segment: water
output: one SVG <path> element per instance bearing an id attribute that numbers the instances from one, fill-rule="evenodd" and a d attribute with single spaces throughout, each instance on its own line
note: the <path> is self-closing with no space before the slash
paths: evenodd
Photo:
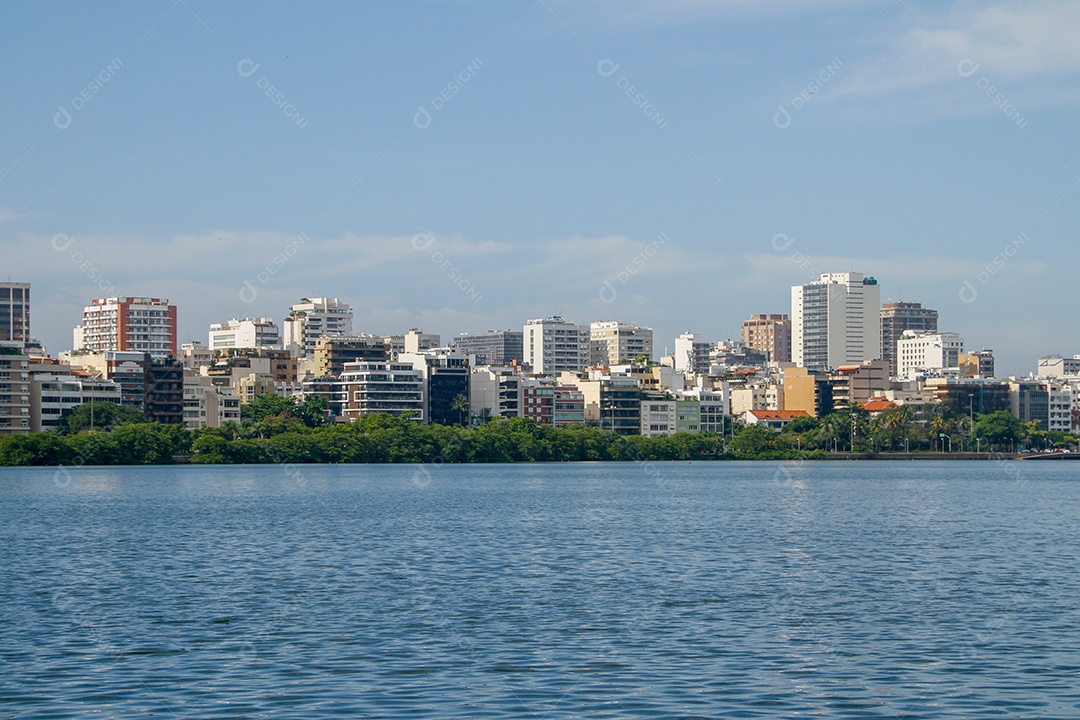
<path id="1" fill-rule="evenodd" d="M 0 470 L 0 718 L 429 717 L 433 718 L 1080 717 L 1080 576 L 1078 564 L 1079 463 L 862 462 L 853 463 L 574 464 L 519 466 L 412 466 L 83 468 L 66 475 L 50 469 Z"/>

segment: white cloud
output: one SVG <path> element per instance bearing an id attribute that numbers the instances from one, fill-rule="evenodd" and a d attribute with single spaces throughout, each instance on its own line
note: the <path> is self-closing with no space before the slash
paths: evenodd
<path id="1" fill-rule="evenodd" d="M 864 61 L 851 63 L 855 67 L 845 80 L 826 89 L 836 96 L 877 96 L 918 91 L 947 83 L 974 82 L 983 76 L 996 83 L 1049 80 L 1080 72 L 1080 3 L 1055 1 L 1021 3 L 961 4 L 944 11 L 936 9 L 913 9 L 908 5 L 897 5 L 884 20 L 869 33 L 868 40 L 885 35 L 878 52 Z M 965 75 L 957 70 L 961 60 L 965 62 Z"/>
<path id="2" fill-rule="evenodd" d="M 793 246 L 784 252 L 770 255 L 748 255 L 744 257 L 751 269 L 750 274 L 742 278 L 739 285 L 744 287 L 767 282 L 790 281 L 790 285 L 816 280 L 821 273 L 853 271 L 875 276 L 883 285 L 883 296 L 888 294 L 887 288 L 900 285 L 927 286 L 946 281 L 955 282 L 958 286 L 966 279 L 975 279 L 993 259 L 991 252 L 986 257 L 964 258 L 939 256 L 893 255 L 880 257 L 820 256 L 804 255 Z M 1009 271 L 1029 279 L 1044 275 L 1051 267 L 1045 262 L 1019 258 L 1008 261 Z"/>
<path id="3" fill-rule="evenodd" d="M 663 278 L 675 278 L 691 273 L 715 270 L 724 264 L 723 257 L 705 255 L 682 248 L 677 239 L 664 235 L 641 240 L 619 235 L 595 238 L 578 237 L 548 240 L 539 246 L 536 259 L 528 263 L 521 263 L 507 270 L 534 278 L 538 276 L 547 277 L 569 289 L 596 288 L 606 281 L 624 284 L 646 277 Z"/>
<path id="4" fill-rule="evenodd" d="M 341 277 L 374 270 L 405 260 L 411 261 L 418 257 L 421 243 L 410 236 L 345 235 L 331 238 L 321 238 L 275 231 L 236 231 L 217 230 L 196 234 L 181 234 L 162 239 L 133 235 L 112 235 L 104 234 L 69 236 L 23 235 L 15 244 L 11 254 L 21 260 L 23 275 L 57 274 L 78 278 L 91 272 L 107 278 L 124 292 L 123 284 L 147 282 L 165 278 L 186 277 L 233 279 L 238 286 L 246 279 L 254 280 L 262 271 L 277 276 L 322 277 Z M 456 256 L 478 256 L 502 252 L 504 248 L 493 241 L 472 242 L 458 236 L 443 237 L 431 235 L 431 247 Z"/>

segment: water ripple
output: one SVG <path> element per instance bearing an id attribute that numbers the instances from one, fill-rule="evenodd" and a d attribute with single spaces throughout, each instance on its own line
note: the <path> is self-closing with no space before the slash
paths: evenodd
<path id="1" fill-rule="evenodd" d="M 1025 470 L 1024 483 L 986 463 L 818 463 L 800 466 L 781 483 L 771 463 L 656 464 L 663 484 L 633 464 L 438 467 L 422 489 L 411 482 L 413 467 L 307 467 L 302 489 L 278 468 L 81 468 L 68 488 L 56 488 L 47 469 L 6 470 L 0 480 L 0 710 L 3 718 L 161 717 L 656 718 L 1080 717 L 1080 578 L 1077 548 L 1080 488 L 1060 462 Z"/>

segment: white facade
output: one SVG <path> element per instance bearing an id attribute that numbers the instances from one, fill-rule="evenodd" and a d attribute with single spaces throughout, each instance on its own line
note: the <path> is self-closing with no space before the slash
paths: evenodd
<path id="1" fill-rule="evenodd" d="M 441 341 L 440 335 L 428 333 L 424 333 L 414 328 L 408 331 L 403 338 L 403 352 L 415 354 L 431 349 L 440 347 Z"/>
<path id="2" fill-rule="evenodd" d="M 494 417 L 516 418 L 521 415 L 522 376 L 517 373 L 516 369 L 508 366 L 482 366 L 472 368 L 469 387 L 470 411 L 474 418 L 484 419 Z"/>
<path id="3" fill-rule="evenodd" d="M 1072 428 L 1073 389 L 1069 383 L 1057 383 L 1028 379 L 1010 382 L 1010 411 L 1023 421 L 1038 421 L 1040 430 L 1069 432 Z"/>
<path id="4" fill-rule="evenodd" d="M 741 416 L 750 410 L 779 410 L 782 403 L 783 396 L 781 385 L 756 383 L 751 385 L 733 387 L 730 391 L 731 414 L 735 416 Z"/>
<path id="5" fill-rule="evenodd" d="M 597 321 L 590 324 L 590 365 L 606 367 L 625 361 L 632 361 L 639 356 L 644 355 L 651 361 L 653 356 L 653 332 L 651 328 L 643 328 L 631 323 L 619 321 Z"/>
<path id="6" fill-rule="evenodd" d="M 282 347 L 282 340 L 278 327 L 273 321 L 266 318 L 245 318 L 241 320 L 234 319 L 224 323 L 211 324 L 209 330 L 209 342 L 208 347 L 210 351 L 238 348 L 252 349 L 264 347 L 278 349 Z"/>
<path id="7" fill-rule="evenodd" d="M 879 359 L 881 355 L 880 312 L 880 289 L 875 279 L 859 273 L 824 273 L 817 280 L 791 289 L 792 361 L 798 366 L 816 370 Z"/>
<path id="8" fill-rule="evenodd" d="M 63 412 L 90 402 L 110 402 L 118 405 L 122 404 L 122 391 L 120 385 L 111 380 L 82 377 L 71 374 L 70 367 L 56 366 L 57 372 L 36 372 L 32 374 L 31 401 L 31 432 L 40 432 L 55 429 Z"/>
<path id="9" fill-rule="evenodd" d="M 640 435 L 652 438 L 669 436 L 676 432 L 677 420 L 677 401 L 673 399 L 669 400 L 642 399 L 641 404 L 641 420 Z"/>
<path id="10" fill-rule="evenodd" d="M 313 357 L 316 339 L 323 336 L 344 335 L 353 335 L 352 321 L 353 317 L 350 305 L 341 302 L 336 298 L 306 298 L 291 307 L 290 313 L 283 323 L 283 340 L 285 348 L 295 357 Z"/>
<path id="11" fill-rule="evenodd" d="M 177 356 L 177 315 L 176 306 L 170 305 L 167 299 L 140 297 L 111 297 L 92 300 L 90 305 L 84 306 L 82 324 L 73 331 L 74 350 L 99 351 L 129 351 L 150 353 L 154 360 Z"/>
<path id="12" fill-rule="evenodd" d="M 916 331 L 906 330 L 897 342 L 896 351 L 897 374 L 900 379 L 910 379 L 923 370 L 943 370 L 949 368 L 957 368 L 959 364 L 959 356 L 963 351 L 963 339 L 956 333 L 949 332 L 933 333 L 921 333 Z"/>
<path id="13" fill-rule="evenodd" d="M 729 415 L 730 399 L 730 387 L 726 379 L 719 388 L 694 388 L 684 392 L 683 396 L 689 399 L 697 400 L 699 405 L 699 413 L 700 431 L 720 434 L 724 433 L 725 418 Z"/>
<path id="14" fill-rule="evenodd" d="M 1080 354 L 1071 358 L 1064 358 L 1060 356 L 1047 356 L 1039 358 L 1036 375 L 1039 377 L 1071 377 L 1080 376 Z"/>
<path id="15" fill-rule="evenodd" d="M 356 362 L 346 364 L 339 382 L 346 394 L 342 415 L 350 420 L 373 413 L 385 413 L 397 416 L 407 412 L 412 413 L 412 419 L 418 422 L 426 422 L 427 418 L 425 411 L 426 394 L 424 377 L 412 364 L 395 362 Z"/>
<path id="16" fill-rule="evenodd" d="M 524 361 L 531 365 L 533 373 L 554 375 L 564 371 L 576 372 L 588 366 L 590 358 L 589 326 L 581 326 L 568 322 L 557 316 L 547 318 L 529 320 L 524 327 Z"/>
<path id="17" fill-rule="evenodd" d="M 1048 419 L 1047 430 L 1054 431 L 1070 432 L 1072 428 L 1072 414 L 1073 398 L 1072 387 L 1067 384 L 1049 384 L 1048 389 Z"/>
<path id="18" fill-rule="evenodd" d="M 711 347 L 709 343 L 701 341 L 697 333 L 685 332 L 675 339 L 674 352 L 674 370 L 685 372 L 704 372 L 708 370 L 708 358 Z"/>

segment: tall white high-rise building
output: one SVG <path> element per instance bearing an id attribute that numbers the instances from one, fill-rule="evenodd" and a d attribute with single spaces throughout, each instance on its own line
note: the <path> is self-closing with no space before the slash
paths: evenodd
<path id="1" fill-rule="evenodd" d="M 272 320 L 265 318 L 245 318 L 241 320 L 234 319 L 224 323 L 215 323 L 210 325 L 208 346 L 211 351 L 235 348 L 281 348 L 282 341 L 278 327 Z"/>
<path id="2" fill-rule="evenodd" d="M 352 323 L 353 317 L 350 305 L 341 302 L 336 298 L 305 298 L 293 306 L 283 324 L 284 347 L 297 357 L 313 358 L 316 340 L 321 336 L 353 335 Z"/>
<path id="3" fill-rule="evenodd" d="M 583 369 L 588 366 L 590 359 L 590 330 L 588 326 L 580 326 L 565 320 L 558 316 L 529 320 L 524 326 L 524 360 L 531 365 L 534 373 L 554 375 L 564 371 L 575 372 Z"/>
<path id="4" fill-rule="evenodd" d="M 651 361 L 653 354 L 653 332 L 651 328 L 643 328 L 631 323 L 620 321 L 597 321 L 590 324 L 591 364 L 595 366 L 610 366 L 624 361 L 629 362 L 642 355 Z"/>
<path id="5" fill-rule="evenodd" d="M 880 312 L 880 289 L 874 277 L 865 277 L 860 273 L 823 273 L 818 280 L 799 286 L 792 286 L 792 360 L 796 365 L 815 370 L 879 359 L 881 355 Z"/>

